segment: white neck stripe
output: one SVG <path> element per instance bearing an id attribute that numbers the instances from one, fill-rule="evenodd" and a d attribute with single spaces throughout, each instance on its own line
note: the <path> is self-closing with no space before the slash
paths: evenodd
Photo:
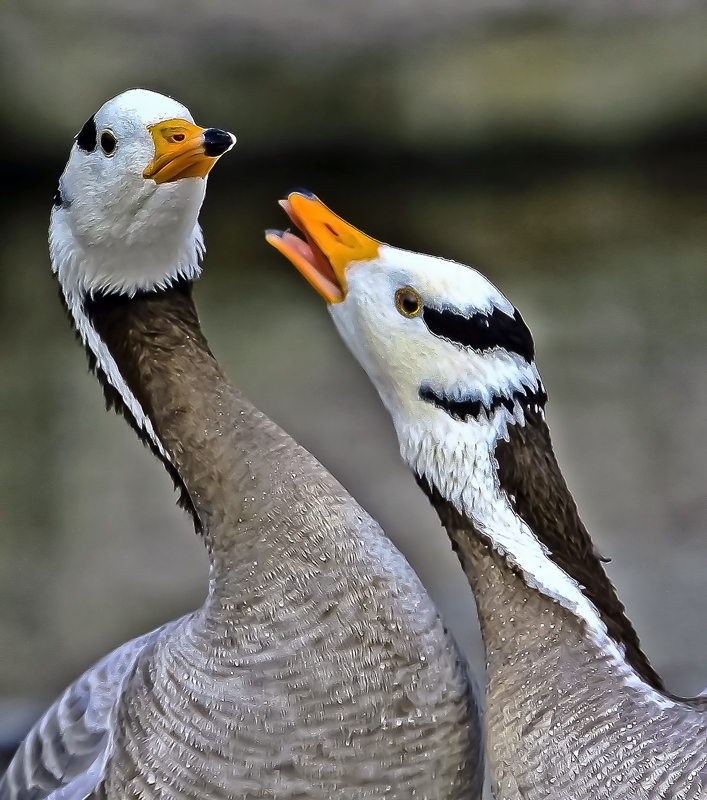
<path id="1" fill-rule="evenodd" d="M 126 407 L 132 415 L 137 425 L 148 435 L 160 454 L 171 463 L 171 459 L 157 435 L 152 424 L 135 396 L 130 390 L 108 348 L 91 323 L 84 310 L 82 297 L 75 294 L 71 297 L 66 297 L 67 304 L 82 342 L 91 350 L 95 357 L 97 366 L 105 375 L 107 380 L 117 391 Z"/>

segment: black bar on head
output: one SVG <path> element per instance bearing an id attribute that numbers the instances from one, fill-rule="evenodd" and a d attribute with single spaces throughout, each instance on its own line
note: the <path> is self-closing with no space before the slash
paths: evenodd
<path id="1" fill-rule="evenodd" d="M 96 149 L 97 141 L 97 131 L 94 116 L 91 116 L 86 122 L 78 134 L 77 133 L 76 141 L 79 148 L 86 152 L 92 152 Z"/>
<path id="2" fill-rule="evenodd" d="M 479 312 L 467 317 L 451 309 L 438 310 L 425 305 L 423 309 L 423 319 L 431 333 L 455 344 L 482 352 L 501 347 L 510 353 L 516 353 L 530 363 L 534 360 L 534 342 L 530 331 L 518 311 L 514 310 L 513 317 L 495 306 L 491 314 Z"/>
<path id="3" fill-rule="evenodd" d="M 495 394 L 488 405 L 482 403 L 481 399 L 470 399 L 449 397 L 425 385 L 421 386 L 418 393 L 421 400 L 430 403 L 444 411 L 452 417 L 461 421 L 466 421 L 470 418 L 479 419 L 482 409 L 485 408 L 489 416 L 501 407 L 505 407 L 512 415 L 516 402 L 520 404 L 526 417 L 531 414 L 536 415 L 542 410 L 547 402 L 547 395 L 541 383 L 536 391 L 526 387 L 520 390 L 515 390 L 510 397 Z"/>

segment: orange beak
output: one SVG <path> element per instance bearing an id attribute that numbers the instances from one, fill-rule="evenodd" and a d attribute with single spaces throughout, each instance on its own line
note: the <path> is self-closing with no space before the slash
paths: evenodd
<path id="1" fill-rule="evenodd" d="M 331 211 L 314 195 L 295 192 L 279 202 L 292 221 L 304 234 L 306 242 L 290 232 L 270 231 L 266 232 L 266 240 L 290 260 L 293 264 L 328 303 L 338 303 L 344 299 L 346 292 L 345 269 L 351 262 L 370 260 L 378 256 L 380 243 L 353 227 Z"/>
<path id="2" fill-rule="evenodd" d="M 189 177 L 205 178 L 220 156 L 232 148 L 236 141 L 236 137 L 225 131 L 213 128 L 203 129 L 183 119 L 172 119 L 149 127 L 155 146 L 155 154 L 152 161 L 143 172 L 143 177 L 153 180 L 159 184 Z"/>

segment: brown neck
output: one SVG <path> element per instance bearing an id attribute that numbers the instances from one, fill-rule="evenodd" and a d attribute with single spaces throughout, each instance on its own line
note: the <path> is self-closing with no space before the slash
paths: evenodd
<path id="1" fill-rule="evenodd" d="M 546 546 L 550 558 L 580 585 L 585 596 L 595 605 L 611 637 L 625 649 L 626 660 L 644 680 L 657 689 L 663 690 L 662 681 L 641 649 L 639 639 L 607 574 L 586 528 L 580 519 L 576 505 L 558 465 L 543 414 L 530 407 L 525 410 L 526 425 L 509 424 L 509 440 L 500 439 L 495 451 L 500 486 L 509 499 L 516 514 L 522 518 L 540 542 Z M 434 489 L 426 488 L 447 530 L 455 527 L 456 535 L 479 536 L 471 520 L 460 514 Z"/>
<path id="2" fill-rule="evenodd" d="M 84 310 L 91 323 L 108 347 L 127 385 L 142 407 L 146 416 L 154 426 L 155 420 L 150 408 L 150 399 L 141 381 L 133 338 L 134 324 L 132 318 L 155 306 L 160 301 L 169 300 L 170 294 L 177 298 L 182 295 L 184 300 L 191 299 L 192 283 L 184 281 L 163 292 L 141 292 L 132 297 L 116 294 L 99 294 L 89 295 L 84 302 Z M 202 524 L 183 481 L 171 460 L 167 459 L 156 443 L 138 422 L 126 405 L 121 394 L 109 380 L 91 347 L 86 342 L 85 347 L 90 371 L 97 377 L 104 394 L 107 409 L 113 410 L 123 417 L 141 441 L 165 467 L 179 493 L 178 504 L 191 515 L 197 532 L 203 534 Z M 80 338 L 75 321 L 61 289 L 58 294 L 78 338 Z M 197 318 L 195 328 L 199 328 Z M 195 318 L 196 313 L 191 303 Z"/>
<path id="3" fill-rule="evenodd" d="M 183 503 L 193 514 L 198 530 L 204 534 L 214 562 L 248 561 L 244 551 L 256 542 L 259 531 L 258 521 L 266 511 L 274 518 L 286 512 L 297 484 L 291 472 L 311 457 L 229 385 L 215 359 L 202 332 L 192 297 L 191 283 L 183 282 L 165 290 L 139 293 L 135 296 L 103 295 L 88 298 L 84 307 L 89 320 L 107 347 L 127 385 L 144 411 L 169 459 L 164 458 L 145 432 L 139 429 L 116 389 L 109 384 L 93 357 L 92 364 L 103 385 L 109 405 L 125 415 L 140 436 L 158 454 L 182 491 Z M 281 465 L 289 463 L 289 472 Z"/>

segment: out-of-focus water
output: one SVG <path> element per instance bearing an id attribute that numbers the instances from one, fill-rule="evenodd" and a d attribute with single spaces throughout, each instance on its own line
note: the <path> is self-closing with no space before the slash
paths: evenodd
<path id="1" fill-rule="evenodd" d="M 485 271 L 521 310 L 536 335 L 539 366 L 551 399 L 548 416 L 563 468 L 601 552 L 614 560 L 607 566 L 655 665 L 675 692 L 696 692 L 707 683 L 707 643 L 702 616 L 707 602 L 707 182 L 688 170 L 636 165 L 572 170 L 558 174 L 477 181 L 471 172 L 395 180 L 374 170 L 322 172 L 314 189 L 338 212 L 370 234 L 400 246 L 455 258 Z M 104 411 L 101 393 L 61 311 L 45 251 L 49 194 L 19 193 L 0 221 L 0 700 L 47 700 L 96 658 L 123 641 L 195 607 L 204 595 L 207 559 L 201 544 L 176 506 L 169 478 L 120 419 Z M 209 252 L 196 296 L 206 334 L 229 376 L 266 412 L 317 455 L 377 518 L 414 565 L 480 673 L 483 663 L 470 591 L 431 509 L 400 461 L 392 428 L 367 381 L 337 338 L 322 302 L 286 262 L 263 242 L 262 229 L 286 223 L 275 202 L 291 186 L 276 174 L 243 182 L 236 173 L 215 171 L 202 217 Z"/>

